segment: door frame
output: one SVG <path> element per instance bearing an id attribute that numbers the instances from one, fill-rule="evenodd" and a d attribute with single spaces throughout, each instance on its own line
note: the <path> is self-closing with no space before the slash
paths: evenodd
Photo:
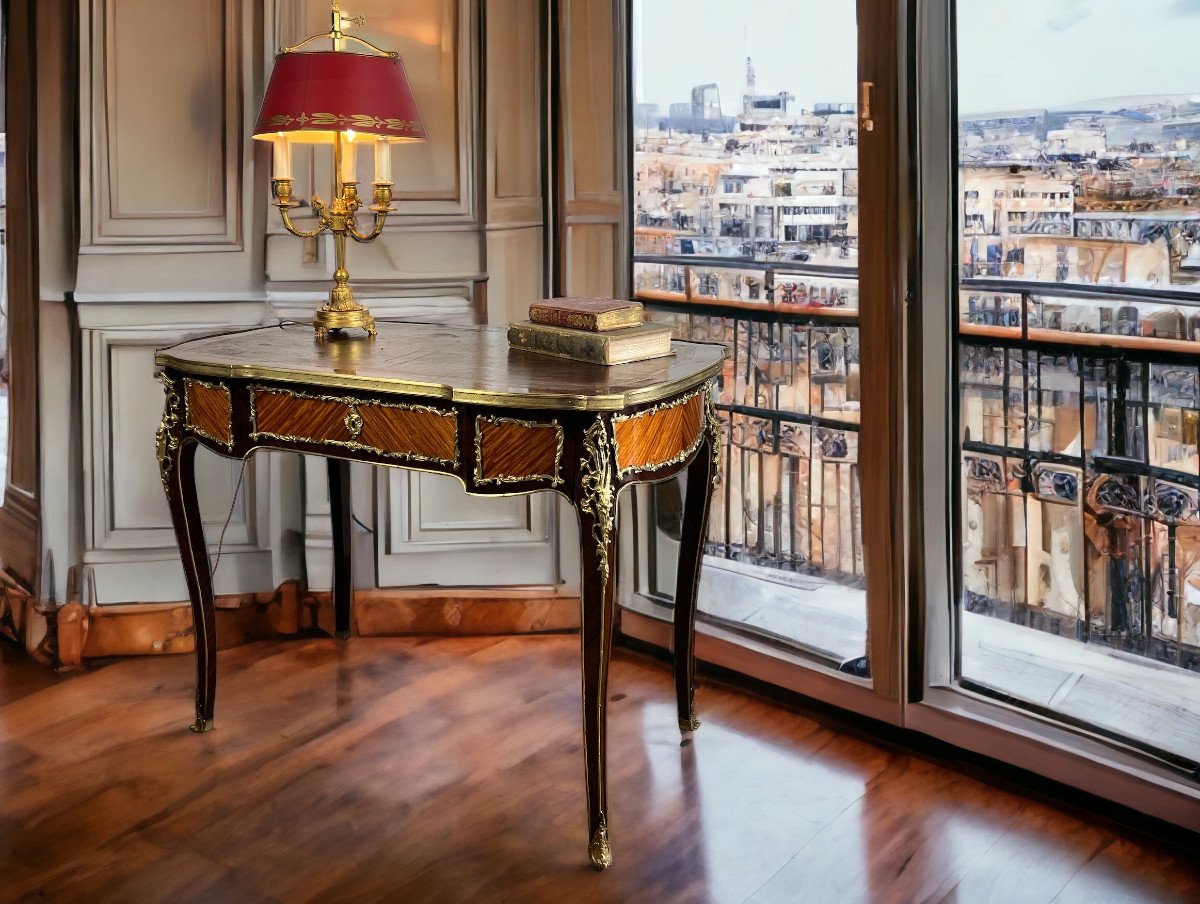
<path id="1" fill-rule="evenodd" d="M 38 591 L 40 575 L 40 513 L 39 314 L 40 288 L 38 216 L 37 51 L 37 3 L 32 0 L 3 0 L 4 38 L 7 223 L 18 223 L 35 228 L 6 229 L 9 306 L 9 376 L 8 399 L 9 473 L 0 510 L 0 567 L 30 591 Z"/>

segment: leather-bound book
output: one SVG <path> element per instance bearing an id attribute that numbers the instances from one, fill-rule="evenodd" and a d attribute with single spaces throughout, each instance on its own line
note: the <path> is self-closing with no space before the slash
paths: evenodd
<path id="1" fill-rule="evenodd" d="M 593 364 L 613 365 L 667 356 L 671 354 L 672 329 L 669 325 L 644 324 L 624 329 L 596 332 L 569 329 L 526 321 L 509 325 L 508 335 L 510 346 L 525 350 Z"/>
<path id="2" fill-rule="evenodd" d="M 602 332 L 638 326 L 643 322 L 643 308 L 639 303 L 615 299 L 595 298 L 557 298 L 530 305 L 529 320 L 535 323 L 593 332 Z"/>

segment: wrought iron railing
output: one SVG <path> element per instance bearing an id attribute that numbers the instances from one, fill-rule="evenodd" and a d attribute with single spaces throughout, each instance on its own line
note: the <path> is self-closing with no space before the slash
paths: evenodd
<path id="1" fill-rule="evenodd" d="M 955 413 L 962 459 L 962 526 L 961 597 L 966 608 L 1200 671 L 1200 471 L 1197 447 L 1200 417 L 1200 295 L 1177 291 L 1033 283 L 996 279 L 963 279 L 957 332 L 960 403 Z"/>
<path id="2" fill-rule="evenodd" d="M 720 383 L 717 410 L 725 432 L 720 481 L 710 521 L 708 552 L 728 558 L 829 577 L 860 585 L 862 578 L 861 498 L 857 458 L 859 357 L 856 270 L 790 261 L 756 261 L 715 258 L 640 255 L 634 257 L 635 295 L 646 304 L 653 320 L 673 323 L 678 338 L 724 343 L 731 353 Z"/>

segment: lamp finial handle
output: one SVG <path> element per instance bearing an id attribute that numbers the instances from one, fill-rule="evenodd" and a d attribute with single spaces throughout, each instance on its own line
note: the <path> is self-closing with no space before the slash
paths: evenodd
<path id="1" fill-rule="evenodd" d="M 362 27 L 365 23 L 365 16 L 361 15 L 354 17 L 343 15 L 341 7 L 341 0 L 332 0 L 332 9 L 331 14 L 332 20 L 330 36 L 334 42 L 334 46 L 337 51 L 342 49 L 341 41 L 346 37 L 343 32 L 343 27 L 347 25 L 356 25 Z"/>

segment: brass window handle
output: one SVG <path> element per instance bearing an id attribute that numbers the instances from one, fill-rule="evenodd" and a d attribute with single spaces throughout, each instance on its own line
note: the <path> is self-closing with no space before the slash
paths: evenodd
<path id="1" fill-rule="evenodd" d="M 871 101 L 872 95 L 875 85 L 873 81 L 862 81 L 861 86 L 860 123 L 862 130 L 867 131 L 873 131 L 874 125 L 871 109 Z"/>

